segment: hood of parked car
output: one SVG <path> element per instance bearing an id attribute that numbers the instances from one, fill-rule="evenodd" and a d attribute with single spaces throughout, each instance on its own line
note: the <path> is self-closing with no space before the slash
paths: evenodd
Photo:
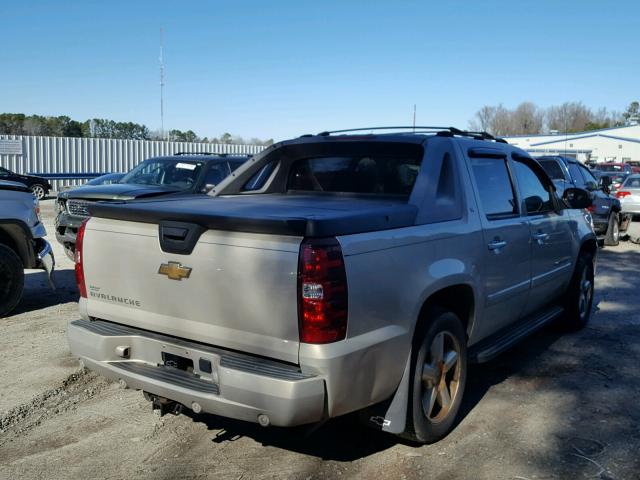
<path id="1" fill-rule="evenodd" d="M 166 186 L 149 185 L 127 184 L 110 184 L 108 185 L 86 186 L 59 193 L 57 198 L 64 199 L 105 200 L 129 200 L 170 194 L 180 192 L 178 189 Z"/>
<path id="2" fill-rule="evenodd" d="M 4 181 L 0 180 L 0 190 L 11 190 L 15 191 L 28 192 L 30 191 L 26 185 L 18 182 L 12 181 Z"/>

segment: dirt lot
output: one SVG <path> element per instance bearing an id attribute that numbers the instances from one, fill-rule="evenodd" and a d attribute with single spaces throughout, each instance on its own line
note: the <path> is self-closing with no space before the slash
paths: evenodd
<path id="1" fill-rule="evenodd" d="M 0 478 L 111 478 L 152 478 L 156 480 L 180 478 L 359 478 L 510 479 L 583 478 L 640 479 L 640 315 L 638 293 L 640 286 L 640 246 L 628 243 L 601 251 L 597 279 L 596 312 L 589 327 L 578 333 L 564 336 L 550 327 L 488 364 L 472 367 L 462 419 L 453 433 L 436 445 L 416 447 L 357 425 L 351 417 L 334 420 L 311 435 L 299 430 L 263 429 L 257 426 L 204 415 L 157 416 L 139 392 L 124 389 L 80 368 L 68 351 L 65 338 L 66 322 L 76 317 L 76 294 L 72 266 L 52 237 L 59 264 L 57 293 L 48 291 L 43 273 L 28 272 L 25 297 L 13 316 L 0 320 Z M 43 202 L 49 233 L 53 234 L 51 201 Z"/>

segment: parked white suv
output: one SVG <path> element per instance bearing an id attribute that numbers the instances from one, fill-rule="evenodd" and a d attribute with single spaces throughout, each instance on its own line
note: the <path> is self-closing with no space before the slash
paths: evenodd
<path id="1" fill-rule="evenodd" d="M 40 219 L 39 201 L 25 185 L 16 182 L 0 181 L 0 317 L 4 317 L 14 309 L 21 299 L 24 285 L 24 269 L 42 268 L 47 271 L 50 281 L 55 262 L 50 244 L 45 240 L 46 230 Z"/>

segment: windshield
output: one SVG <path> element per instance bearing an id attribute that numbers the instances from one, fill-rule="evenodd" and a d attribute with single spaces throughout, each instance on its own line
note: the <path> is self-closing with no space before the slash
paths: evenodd
<path id="1" fill-rule="evenodd" d="M 177 160 L 146 160 L 132 170 L 121 179 L 119 183 L 165 186 L 174 188 L 180 190 L 185 190 L 191 188 L 195 182 L 203 166 L 202 162 L 185 161 Z"/>
<path id="2" fill-rule="evenodd" d="M 123 176 L 122 174 L 110 174 L 108 175 L 104 175 L 88 181 L 85 185 L 95 186 L 96 185 L 107 185 L 109 184 L 118 183 Z"/>

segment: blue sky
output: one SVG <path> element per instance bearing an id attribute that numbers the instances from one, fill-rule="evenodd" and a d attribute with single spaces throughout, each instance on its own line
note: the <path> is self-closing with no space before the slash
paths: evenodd
<path id="1" fill-rule="evenodd" d="M 545 106 L 571 100 L 621 111 L 630 101 L 640 98 L 640 64 L 637 60 L 640 1 L 603 2 L 594 0 L 433 2 L 429 1 L 203 1 L 58 1 L 0 0 L 0 111 L 70 116 L 81 120 L 94 117 L 130 120 L 159 129 L 159 28 L 165 28 L 165 128 L 192 129 L 202 136 L 214 136 L 226 131 L 243 136 L 281 139 L 309 132 L 357 126 L 410 124 L 415 102 L 418 124 L 468 126 L 468 121 L 481 105 L 502 103 L 511 107 L 526 99 Z"/>

